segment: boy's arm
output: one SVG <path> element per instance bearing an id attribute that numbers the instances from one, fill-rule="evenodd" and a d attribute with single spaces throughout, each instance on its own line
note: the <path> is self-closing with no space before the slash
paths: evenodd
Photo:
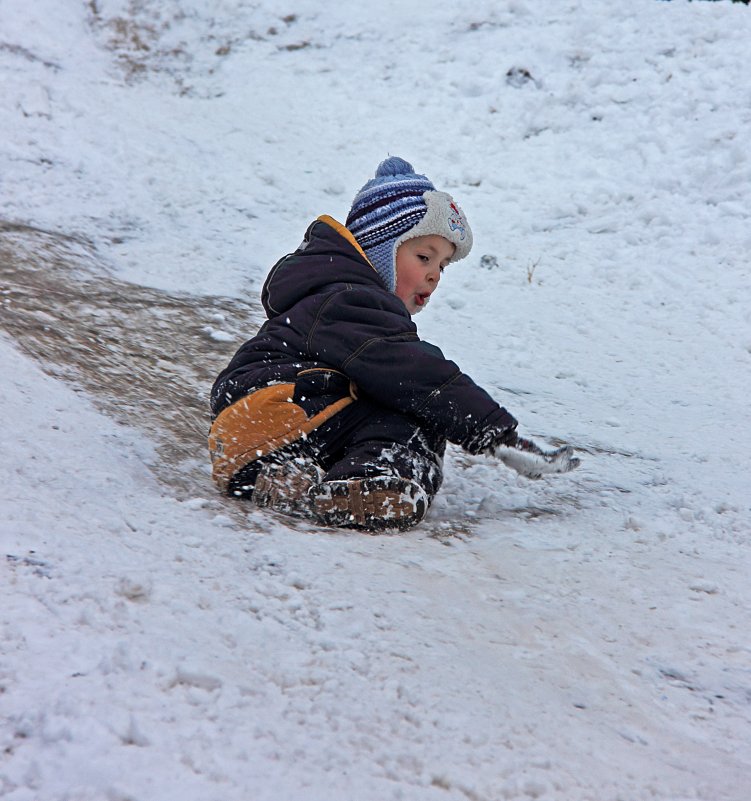
<path id="1" fill-rule="evenodd" d="M 414 323 L 402 310 L 400 302 L 388 296 L 354 289 L 336 294 L 320 312 L 308 340 L 312 352 L 323 360 L 341 369 L 370 397 L 386 406 L 417 417 L 469 452 L 494 456 L 507 466 L 530 478 L 538 478 L 545 474 L 567 472 L 579 465 L 570 446 L 546 453 L 532 442 L 517 436 L 515 418 L 434 346 L 419 339 Z"/>
<path id="2" fill-rule="evenodd" d="M 419 340 L 415 326 L 398 298 L 379 292 L 355 288 L 333 294 L 320 310 L 308 337 L 307 347 L 310 355 L 342 371 L 351 378 L 364 393 L 385 406 L 415 416 L 470 452 L 478 453 L 492 442 L 501 442 L 504 435 L 513 431 L 517 424 L 515 418 L 497 403 L 453 362 L 445 358 L 439 349 Z"/>

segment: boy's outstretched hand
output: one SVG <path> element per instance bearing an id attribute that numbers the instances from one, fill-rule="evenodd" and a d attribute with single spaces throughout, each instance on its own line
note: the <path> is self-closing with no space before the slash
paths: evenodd
<path id="1" fill-rule="evenodd" d="M 518 437 L 508 437 L 507 443 L 494 445 L 490 452 L 507 466 L 520 474 L 532 479 L 537 479 L 549 474 L 568 472 L 579 466 L 580 460 L 574 456 L 574 449 L 570 446 L 565 446 L 555 450 L 546 452 L 541 449 L 532 441 Z"/>

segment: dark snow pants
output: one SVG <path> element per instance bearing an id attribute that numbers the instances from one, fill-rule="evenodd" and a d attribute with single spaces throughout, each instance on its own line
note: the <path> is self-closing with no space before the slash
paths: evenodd
<path id="1" fill-rule="evenodd" d="M 445 439 L 424 427 L 415 419 L 379 405 L 366 398 L 359 398 L 344 408 L 304 438 L 248 464 L 237 473 L 230 485 L 230 495 L 251 495 L 257 472 L 270 461 L 278 462 L 301 456 L 312 461 L 325 472 L 324 480 L 331 481 L 387 475 L 414 480 L 427 494 L 431 501 L 439 489 L 443 480 L 442 464 L 446 443 Z M 315 375 L 311 381 L 297 381 L 294 400 L 311 416 L 349 389 L 349 382 L 327 381 L 325 388 L 315 386 Z"/>

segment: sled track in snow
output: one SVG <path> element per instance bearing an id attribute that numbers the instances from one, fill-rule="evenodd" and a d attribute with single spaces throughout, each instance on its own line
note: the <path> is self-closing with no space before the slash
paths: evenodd
<path id="1" fill-rule="evenodd" d="M 22 224 L 0 221 L 0 326 L 23 351 L 37 360 L 44 371 L 84 392 L 100 410 L 118 422 L 144 432 L 156 446 L 157 458 L 149 467 L 177 499 L 208 497 L 241 525 L 248 525 L 248 505 L 221 499 L 210 482 L 206 441 L 210 421 L 208 398 L 213 379 L 239 346 L 264 320 L 261 308 L 232 298 L 169 293 L 124 281 L 107 274 L 106 266 L 87 240 Z M 479 518 L 526 520 L 559 515 L 582 506 L 581 494 L 564 496 L 556 489 L 554 505 L 543 494 L 519 508 L 511 498 L 508 506 L 480 512 Z M 464 518 L 461 505 L 455 509 L 447 505 L 447 518 L 429 535 L 444 541 L 473 535 L 474 522 Z M 453 469 L 453 489 L 462 493 L 473 481 L 473 460 L 460 453 L 447 455 Z M 284 518 L 285 525 L 310 531 L 310 523 Z M 596 447 L 577 444 L 578 449 L 591 454 L 606 452 Z M 599 486 L 600 493 L 626 491 L 617 486 Z M 447 480 L 444 490 L 451 493 L 452 481 Z M 221 340 L 211 335 L 221 328 Z"/>
<path id="2" fill-rule="evenodd" d="M 166 293 L 104 275 L 93 248 L 84 240 L 19 224 L 0 222 L 0 328 L 9 334 L 22 350 L 38 360 L 44 371 L 86 392 L 100 410 L 122 423 L 145 431 L 155 443 L 159 457 L 151 469 L 182 498 L 204 494 L 212 488 L 207 476 L 206 437 L 209 425 L 208 395 L 212 381 L 240 343 L 259 325 L 260 311 L 235 299 Z M 230 343 L 215 341 L 210 332 L 220 327 L 233 338 Z"/>
<path id="3" fill-rule="evenodd" d="M 157 458 L 149 467 L 176 498 L 207 497 L 241 525 L 248 525 L 249 505 L 223 500 L 215 491 L 209 477 L 206 439 L 210 422 L 208 399 L 211 383 L 242 341 L 263 322 L 261 309 L 231 298 L 168 293 L 108 276 L 92 245 L 84 239 L 0 220 L 0 326 L 23 351 L 34 358 L 45 372 L 85 393 L 101 411 L 118 422 L 144 432 L 156 446 Z M 472 524 L 461 520 L 444 524 L 430 535 L 442 541 L 471 535 Z M 311 524 L 284 517 L 287 527 L 309 530 Z M 542 509 L 523 509 L 524 518 L 553 513 Z M 229 342 L 217 341 L 210 333 L 220 327 Z M 510 509 L 507 513 L 515 517 L 521 510 Z M 462 471 L 463 460 L 459 457 L 456 466 Z"/>

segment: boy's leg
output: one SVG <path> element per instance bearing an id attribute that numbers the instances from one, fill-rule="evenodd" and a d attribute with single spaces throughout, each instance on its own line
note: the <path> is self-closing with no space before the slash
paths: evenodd
<path id="1" fill-rule="evenodd" d="M 252 461 L 236 472 L 229 482 L 228 493 L 233 496 L 253 500 L 258 506 L 269 507 L 284 513 L 308 516 L 312 515 L 309 494 L 310 488 L 322 480 L 323 472 L 304 438 Z M 322 412 L 328 407 L 350 394 L 350 382 L 343 374 L 325 370 L 307 370 L 296 378 L 293 399 L 294 403 L 304 410 L 309 419 Z"/>
<path id="2" fill-rule="evenodd" d="M 388 410 L 361 398 L 340 411 L 306 438 L 247 465 L 233 477 L 229 490 L 230 495 L 251 499 L 259 506 L 272 508 L 283 513 L 315 517 L 325 525 L 352 526 L 374 530 L 389 528 L 408 528 L 422 520 L 442 482 L 442 460 L 446 441 L 419 426 L 418 422 L 404 415 Z"/>
<path id="3" fill-rule="evenodd" d="M 257 506 L 296 516 L 311 517 L 313 513 L 309 491 L 323 480 L 324 472 L 310 452 L 298 442 L 254 462 L 236 474 L 230 485 L 230 494 L 252 500 Z"/>
<path id="4" fill-rule="evenodd" d="M 317 447 L 318 432 L 314 432 L 311 444 L 318 453 L 324 467 L 329 467 L 324 478 L 328 481 L 380 476 L 397 476 L 416 480 L 431 497 L 436 494 L 442 483 L 442 459 L 446 441 L 431 436 L 417 422 L 397 413 L 382 412 L 369 417 L 351 434 L 344 446 L 331 453 L 321 452 Z"/>
<path id="5" fill-rule="evenodd" d="M 367 401 L 359 400 L 311 435 L 309 443 L 324 468 L 328 468 L 323 481 L 311 490 L 314 515 L 326 525 L 351 526 L 372 530 L 391 528 L 403 529 L 415 525 L 423 518 L 442 481 L 442 459 L 446 441 L 421 427 L 417 421 L 399 413 L 389 411 Z"/>

